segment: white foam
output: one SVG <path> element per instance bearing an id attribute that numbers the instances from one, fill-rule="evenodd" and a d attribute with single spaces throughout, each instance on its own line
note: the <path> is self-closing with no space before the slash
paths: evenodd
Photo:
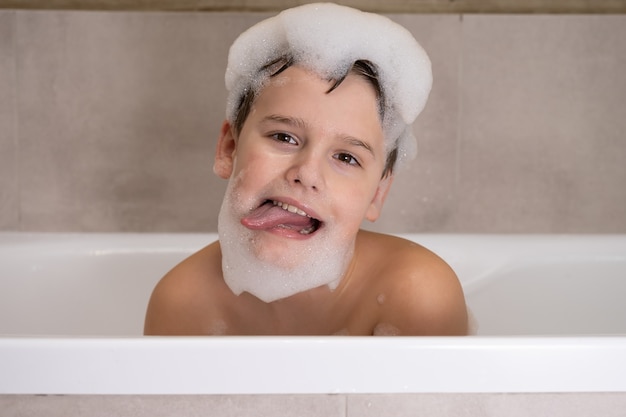
<path id="1" fill-rule="evenodd" d="M 411 126 L 425 105 L 432 85 L 431 64 L 427 54 L 407 29 L 385 17 L 330 3 L 315 3 L 289 9 L 252 27 L 240 35 L 230 49 L 225 79 L 229 96 L 227 104 L 227 119 L 233 122 L 240 97 L 248 88 L 256 89 L 263 83 L 259 70 L 275 60 L 288 54 L 299 64 L 326 78 L 335 78 L 346 72 L 356 60 L 367 60 L 375 64 L 379 73 L 379 79 L 385 100 L 385 116 L 383 127 L 385 131 L 387 152 L 397 145 L 400 160 L 414 158 L 416 151 L 416 145 Z"/>
<path id="2" fill-rule="evenodd" d="M 222 253 L 222 270 L 225 282 L 235 295 L 247 292 L 267 303 L 325 285 L 334 290 L 341 280 L 352 258 L 354 245 L 348 244 L 334 233 L 328 236 L 317 236 L 301 246 L 293 242 L 288 242 L 288 249 L 272 252 L 265 246 L 263 240 L 259 240 L 259 232 L 250 231 L 240 223 L 241 212 L 251 211 L 250 202 L 243 201 L 237 190 L 244 173 L 240 173 L 240 177 L 232 177 L 229 182 L 219 215 L 218 224 L 219 239 Z"/>

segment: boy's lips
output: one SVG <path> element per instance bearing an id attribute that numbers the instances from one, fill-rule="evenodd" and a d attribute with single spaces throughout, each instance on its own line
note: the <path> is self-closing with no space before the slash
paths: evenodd
<path id="1" fill-rule="evenodd" d="M 316 218 L 316 214 L 311 210 L 290 199 L 274 198 L 266 200 L 259 206 L 241 220 L 241 223 L 246 227 L 253 230 L 265 230 L 291 237 L 301 238 L 309 236 L 314 233 L 323 225 L 322 221 Z"/>

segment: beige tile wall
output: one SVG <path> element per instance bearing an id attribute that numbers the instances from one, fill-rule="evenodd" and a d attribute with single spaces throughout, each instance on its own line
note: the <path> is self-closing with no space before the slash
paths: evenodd
<path id="1" fill-rule="evenodd" d="M 213 149 L 224 110 L 223 74 L 228 47 L 239 32 L 266 15 L 237 13 L 171 13 L 32 11 L 0 11 L 0 229 L 48 231 L 213 231 L 225 184 L 211 173 Z M 626 65 L 626 16 L 515 15 L 410 15 L 393 15 L 413 32 L 433 58 L 435 83 L 430 102 L 415 127 L 419 142 L 419 158 L 397 177 L 382 218 L 370 228 L 392 232 L 626 232 L 626 105 L 626 80 L 623 69 Z"/>
<path id="2" fill-rule="evenodd" d="M 18 160 L 17 147 L 16 116 L 15 102 L 16 98 L 16 91 L 15 86 L 16 82 L 14 36 L 15 12 L 0 12 L 0 230 L 16 228 L 19 224 L 19 210 L 18 205 L 19 195 L 17 169 Z"/>
<path id="3" fill-rule="evenodd" d="M 626 71 L 626 44 L 620 40 L 626 37 L 626 18 L 622 16 L 512 16 L 506 17 L 468 16 L 463 23 L 463 65 L 460 86 L 462 117 L 460 121 L 458 203 L 453 229 L 471 230 L 494 229 L 498 231 L 593 232 L 626 232 Z"/>
<path id="4" fill-rule="evenodd" d="M 447 0 L 335 0 L 336 3 L 380 13 L 587 13 L 624 13 L 626 6 L 625 0 L 463 0 L 459 1 Z M 320 0 L 148 0 L 0 0 L 0 8 L 38 9 L 99 10 L 133 10 L 156 11 L 265 11 L 270 12 L 307 3 L 313 3 Z"/>
<path id="5" fill-rule="evenodd" d="M 228 45 L 236 34 L 255 20 L 253 16 L 233 15 L 50 12 L 30 13 L 17 14 L 17 65 L 20 76 L 18 112 L 24 116 L 20 128 L 20 230 L 174 231 L 205 231 L 214 229 L 223 186 L 212 173 L 212 148 L 224 111 L 223 71 Z"/>
<path id="6" fill-rule="evenodd" d="M 32 417 L 116 416 L 121 417 L 200 416 L 223 417 L 392 417 L 501 417 L 585 417 L 589 416 L 622 417 L 626 406 L 626 393 L 536 393 L 532 394 L 377 394 L 346 395 L 268 395 L 164 396 L 160 395 L 146 396 L 133 395 L 125 396 L 54 396 L 0 395 L 0 407 L 3 417 L 27 416 Z"/>

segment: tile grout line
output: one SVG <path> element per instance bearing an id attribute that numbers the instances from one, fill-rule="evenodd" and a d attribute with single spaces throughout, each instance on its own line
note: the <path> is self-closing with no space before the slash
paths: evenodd
<path id="1" fill-rule="evenodd" d="M 462 13 L 459 16 L 459 43 L 457 75 L 457 117 L 456 142 L 455 169 L 455 188 L 458 192 L 461 175 L 460 171 L 461 167 L 462 129 L 464 117 L 463 110 L 463 96 L 462 92 L 463 84 L 463 70 L 465 46 L 464 19 Z"/>
<path id="2" fill-rule="evenodd" d="M 20 80 L 18 68 L 18 37 L 19 39 L 18 29 L 19 11 L 15 10 L 13 13 L 12 31 L 13 65 L 13 124 L 14 162 L 14 168 L 16 196 L 16 207 L 17 215 L 15 229 L 19 230 L 23 230 L 22 217 L 22 195 L 21 172 L 21 156 L 20 123 L 19 99 L 20 91 Z"/>

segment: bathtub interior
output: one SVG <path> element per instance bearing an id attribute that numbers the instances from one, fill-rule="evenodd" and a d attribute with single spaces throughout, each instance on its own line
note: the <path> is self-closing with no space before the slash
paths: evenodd
<path id="1" fill-rule="evenodd" d="M 464 287 L 468 304 L 476 324 L 476 334 L 489 336 L 526 335 L 581 335 L 626 334 L 626 304 L 622 300 L 626 285 L 626 236 L 563 236 L 403 235 L 408 238 L 429 247 L 449 262 L 456 271 Z M 0 282 L 0 335 L 100 336 L 138 336 L 142 333 L 145 310 L 152 288 L 168 270 L 194 251 L 215 240 L 215 234 L 48 234 L 0 233 L 0 258 L 3 264 Z"/>
<path id="2" fill-rule="evenodd" d="M 4 258 L 0 291 L 0 334 L 9 335 L 100 336 L 134 336 L 142 334 L 145 311 L 152 288 L 164 274 L 201 244 L 194 236 L 101 234 L 17 234 L 4 234 L 1 245 Z"/>
<path id="3" fill-rule="evenodd" d="M 504 268 L 474 285 L 468 285 L 465 289 L 467 301 L 479 325 L 478 334 L 491 335 L 587 335 L 626 334 L 626 304 L 623 299 L 626 294 L 626 261 L 622 259 L 568 259 L 566 263 L 547 259 L 536 261 L 527 265 L 515 265 Z"/>

